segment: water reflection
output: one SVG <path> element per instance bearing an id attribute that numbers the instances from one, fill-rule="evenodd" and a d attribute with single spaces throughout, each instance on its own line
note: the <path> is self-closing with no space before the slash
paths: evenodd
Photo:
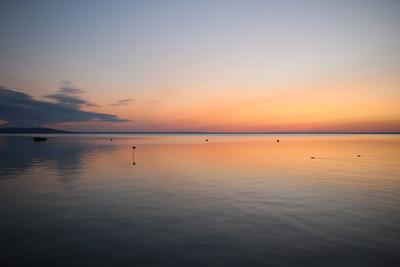
<path id="1" fill-rule="evenodd" d="M 107 143 L 101 138 L 93 140 L 81 140 L 73 138 L 49 138 L 48 142 L 44 143 L 36 142 L 32 142 L 31 138 L 18 136 L 5 136 L 0 138 L 0 179 L 16 178 L 23 174 L 29 173 L 35 168 L 41 167 L 45 169 L 49 172 L 53 169 L 57 171 L 57 176 L 64 182 L 72 181 L 78 177 L 82 169 L 82 164 L 87 157 L 93 155 L 110 153 L 115 147 Z"/>
<path id="2" fill-rule="evenodd" d="M 0 137 L 0 234 L 1 266 L 25 265 L 50 266 L 86 265 L 91 266 L 330 266 L 398 266 L 400 245 L 400 164 L 400 136 L 279 136 L 279 143 L 276 136 L 211 136 L 187 135 L 165 136 L 117 136 L 109 137 L 94 136 L 54 137 L 39 146 L 26 137 Z"/>

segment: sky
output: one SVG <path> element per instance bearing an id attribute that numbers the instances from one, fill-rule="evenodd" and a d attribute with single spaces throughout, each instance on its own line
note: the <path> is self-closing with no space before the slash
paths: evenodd
<path id="1" fill-rule="evenodd" d="M 38 118 L 47 126 L 65 130 L 86 131 L 400 131 L 400 1 L 393 0 L 331 1 L 294 0 L 290 1 L 220 0 L 145 1 L 37 0 L 28 1 L 2 0 L 0 6 L 0 126 L 36 126 Z"/>

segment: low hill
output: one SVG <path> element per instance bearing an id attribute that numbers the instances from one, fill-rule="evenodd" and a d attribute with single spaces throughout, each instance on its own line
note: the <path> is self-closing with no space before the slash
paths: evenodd
<path id="1" fill-rule="evenodd" d="M 22 133 L 20 134 L 27 133 L 72 133 L 68 131 L 54 129 L 50 128 L 32 128 L 14 127 L 3 127 L 5 128 L 0 128 L 0 133 Z"/>

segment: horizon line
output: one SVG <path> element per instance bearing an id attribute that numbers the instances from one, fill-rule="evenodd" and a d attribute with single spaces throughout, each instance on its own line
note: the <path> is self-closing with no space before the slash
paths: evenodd
<path id="1" fill-rule="evenodd" d="M 263 132 L 255 131 L 67 131 L 67 133 L 89 133 L 100 134 L 104 133 L 123 134 L 400 134 L 400 132 L 382 131 L 354 131 L 356 132 L 350 131 L 261 131 Z"/>
<path id="2" fill-rule="evenodd" d="M 400 131 L 79 131 L 61 130 L 53 128 L 41 128 L 43 130 L 49 129 L 59 131 L 61 132 L 51 132 L 48 134 L 400 134 Z M 29 127 L 25 133 L 38 133 L 36 132 L 29 132 L 29 130 L 40 129 L 40 128 L 32 127 L 34 128 Z M 14 128 L 25 129 L 22 127 L 0 127 L 0 130 L 8 128 Z M 19 133 L 24 134 L 24 131 Z M 1 133 L 0 134 L 4 134 L 7 132 Z M 44 134 L 47 132 L 43 132 Z"/>
<path id="3" fill-rule="evenodd" d="M 76 131 L 59 129 L 47 127 L 0 127 L 0 129 L 13 129 L 26 130 L 28 134 L 30 130 L 39 130 L 43 131 L 50 130 L 61 131 L 59 132 L 52 132 L 55 134 L 60 134 L 64 133 L 71 134 L 104 134 L 108 133 L 117 134 L 400 134 L 400 131 Z"/>

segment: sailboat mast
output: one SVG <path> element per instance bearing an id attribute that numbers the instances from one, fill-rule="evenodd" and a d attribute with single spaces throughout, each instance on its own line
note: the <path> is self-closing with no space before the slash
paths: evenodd
<path id="1" fill-rule="evenodd" d="M 41 137 L 41 122 L 39 117 L 38 122 L 38 131 L 37 129 L 38 136 L 34 136 L 33 139 L 34 142 L 38 142 L 47 141 L 47 138 L 45 137 Z"/>

